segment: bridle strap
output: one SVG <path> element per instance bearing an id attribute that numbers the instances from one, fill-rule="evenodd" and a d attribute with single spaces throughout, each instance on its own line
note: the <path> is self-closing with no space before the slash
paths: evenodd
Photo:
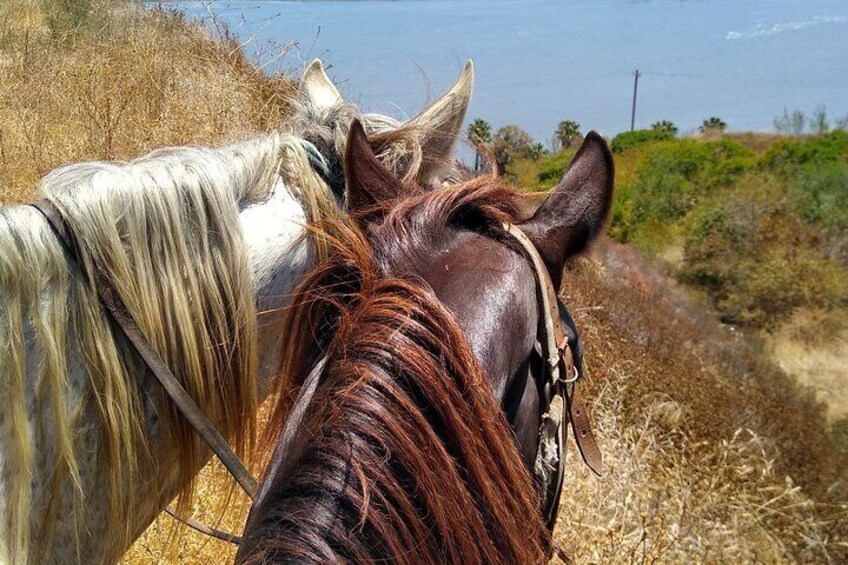
<path id="1" fill-rule="evenodd" d="M 30 205 L 41 213 L 63 247 L 67 255 L 77 264 L 96 291 L 107 312 L 156 378 L 181 413 L 211 449 L 250 498 L 254 498 L 257 487 L 255 480 L 209 419 L 177 379 L 153 347 L 109 280 L 97 266 L 93 265 L 93 273 L 86 273 L 78 245 L 73 233 L 58 208 L 49 200 L 42 200 Z"/>
<path id="2" fill-rule="evenodd" d="M 282 431 L 278 438 L 276 446 L 269 465 L 264 474 L 265 478 L 272 476 L 278 472 L 279 466 L 286 462 L 283 455 L 290 447 L 296 438 L 296 434 L 306 416 L 307 411 L 317 390 L 328 358 L 322 357 L 313 367 L 301 386 L 295 400 L 290 409 Z M 254 501 L 254 505 L 260 504 L 270 487 L 270 481 L 263 481 Z"/>
<path id="3" fill-rule="evenodd" d="M 601 476 L 602 470 L 602 454 L 593 433 L 587 412 L 580 396 L 578 396 L 575 388 L 569 393 L 566 386 L 565 398 L 568 405 L 567 411 L 575 436 L 575 442 L 584 462 L 596 475 Z"/>
<path id="4" fill-rule="evenodd" d="M 542 344 L 546 363 L 551 370 L 557 370 L 563 352 L 568 346 L 566 337 L 557 308 L 557 295 L 550 276 L 542 258 L 532 241 L 519 227 L 513 224 L 506 223 L 502 225 L 506 232 L 519 242 L 530 260 L 539 289 L 539 295 L 542 308 L 541 314 L 545 331 L 545 339 Z"/>
<path id="5" fill-rule="evenodd" d="M 170 505 L 166 507 L 165 512 L 175 519 L 185 524 L 198 532 L 210 537 L 236 545 L 240 545 L 242 538 L 241 536 L 211 527 L 191 518 L 179 515 L 173 506 Z"/>
<path id="6" fill-rule="evenodd" d="M 539 446 L 534 470 L 546 488 L 549 496 L 549 504 L 545 511 L 549 526 L 554 525 L 564 474 L 564 440 L 565 426 L 570 422 L 574 431 L 575 441 L 582 458 L 592 471 L 599 475 L 602 470 L 602 457 L 590 425 L 587 412 L 576 392 L 577 381 L 571 375 L 576 370 L 573 357 L 558 309 L 556 291 L 544 261 L 530 238 L 515 224 L 503 223 L 504 230 L 520 244 L 530 261 L 537 281 L 543 331 L 542 352 L 547 377 L 543 383 L 544 399 L 542 421 L 540 428 Z M 568 422 L 563 421 L 567 416 Z"/>

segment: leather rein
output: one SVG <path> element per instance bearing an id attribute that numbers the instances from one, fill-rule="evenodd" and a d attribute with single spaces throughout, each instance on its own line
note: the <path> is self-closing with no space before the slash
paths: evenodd
<path id="1" fill-rule="evenodd" d="M 540 309 L 541 337 L 538 341 L 545 369 L 542 379 L 543 411 L 534 473 L 545 495 L 543 515 L 552 531 L 555 522 L 563 484 L 564 468 L 565 428 L 570 423 L 574 431 L 575 441 L 583 460 L 599 476 L 602 468 L 602 457 L 581 400 L 576 394 L 576 386 L 580 376 L 557 307 L 556 293 L 550 275 L 533 243 L 521 229 L 512 224 L 503 224 L 504 230 L 521 245 L 532 265 L 536 280 Z M 206 443 L 249 497 L 254 501 L 257 491 L 257 482 L 204 412 L 191 397 L 151 344 L 109 280 L 96 264 L 91 266 L 91 273 L 87 271 L 74 233 L 55 204 L 45 199 L 29 205 L 42 215 L 70 259 L 76 263 L 83 275 L 95 289 L 108 315 L 133 347 L 183 416 Z M 237 544 L 242 538 L 179 516 L 170 505 L 166 510 L 172 516 L 204 534 Z M 305 410 L 313 394 L 304 394 L 304 389 L 314 389 L 322 371 L 313 370 L 295 402 L 293 413 Z"/>

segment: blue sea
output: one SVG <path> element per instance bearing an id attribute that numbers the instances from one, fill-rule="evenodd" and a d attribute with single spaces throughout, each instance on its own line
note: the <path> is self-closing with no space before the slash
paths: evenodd
<path id="1" fill-rule="evenodd" d="M 224 1 L 175 3 L 178 8 L 214 27 L 209 11 L 243 41 L 245 52 L 268 71 L 299 72 L 311 58 L 321 57 L 344 95 L 367 109 L 401 117 L 413 114 L 450 84 L 468 58 L 475 59 L 477 82 L 468 120 L 482 116 L 496 127 L 517 123 L 542 143 L 548 143 L 558 122 L 569 118 L 609 136 L 630 128 L 635 69 L 640 71 L 636 115 L 637 129 L 663 119 L 674 121 L 682 133 L 693 132 L 705 117 L 718 116 L 733 130 L 772 131 L 774 119 L 788 109 L 810 113 L 824 106 L 832 119 L 848 117 L 848 0 L 550 0 L 250 1 Z"/>

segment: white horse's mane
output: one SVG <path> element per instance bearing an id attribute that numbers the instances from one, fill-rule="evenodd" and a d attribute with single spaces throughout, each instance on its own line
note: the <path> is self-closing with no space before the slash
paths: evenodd
<path id="1" fill-rule="evenodd" d="M 304 143 L 292 135 L 272 133 L 219 149 L 188 147 L 163 149 L 130 163 L 79 163 L 58 168 L 44 178 L 40 188 L 73 226 L 85 270 L 90 273 L 93 264 L 103 269 L 148 338 L 186 388 L 242 454 L 252 447 L 256 404 L 256 316 L 249 262 L 238 220 L 239 209 L 266 197 L 279 177 L 309 203 L 313 217 L 334 206 L 325 185 L 312 170 Z M 61 498 L 62 486 L 70 480 L 76 494 L 70 508 L 83 504 L 82 494 L 88 490 L 79 459 L 89 432 L 79 427 L 84 413 L 95 410 L 101 423 L 102 452 L 95 454 L 109 470 L 107 491 L 126 493 L 144 482 L 136 462 L 155 457 L 147 443 L 145 403 L 129 376 L 137 358 L 115 335 L 93 289 L 37 212 L 29 206 L 0 207 L 0 394 L 0 489 L 8 495 L 0 504 L 0 562 L 40 561 L 37 548 L 29 547 L 32 532 L 40 532 L 43 540 L 51 535 L 51 523 L 68 503 Z M 181 484 L 188 486 L 205 451 L 182 417 L 168 403 L 158 409 L 167 422 L 161 426 L 173 448 L 166 455 L 176 463 Z M 127 524 L 122 502 L 137 496 L 110 496 L 109 524 Z M 92 395 L 82 395 L 70 378 L 75 371 L 86 375 Z M 129 534 L 119 526 L 110 533 L 118 545 Z M 48 484 L 46 497 L 35 497 L 33 484 Z"/>

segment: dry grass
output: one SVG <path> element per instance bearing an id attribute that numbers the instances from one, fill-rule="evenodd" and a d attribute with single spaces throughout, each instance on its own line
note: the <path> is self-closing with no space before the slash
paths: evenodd
<path id="1" fill-rule="evenodd" d="M 819 314 L 802 311 L 777 331 L 766 337 L 766 352 L 784 370 L 815 391 L 816 395 L 827 407 L 829 421 L 835 421 L 848 416 L 848 334 L 844 327 L 844 320 L 840 320 L 838 327 L 832 328 L 828 335 L 817 335 L 823 327 L 834 326 L 828 322 L 834 315 L 830 313 Z M 814 325 L 813 336 L 807 328 L 811 323 Z"/>
<path id="2" fill-rule="evenodd" d="M 64 163 L 92 159 L 132 159 L 161 146 L 194 144 L 219 144 L 277 127 L 289 112 L 287 101 L 293 93 L 292 83 L 284 77 L 268 77 L 247 62 L 234 40 L 225 34 L 216 38 L 172 13 L 140 10 L 134 3 L 103 0 L 2 0 L 0 8 L 0 205 L 38 199 L 38 182 L 46 172 Z M 172 528 L 172 520 L 164 514 L 125 557 L 131 563 L 231 562 L 230 546 Z M 248 506 L 221 470 L 208 466 L 197 492 L 195 517 L 214 524 L 230 496 L 235 501 L 222 520 L 221 527 L 239 532 Z"/>
<path id="3" fill-rule="evenodd" d="M 169 564 L 204 564 L 233 563 L 236 551 L 235 545 L 205 536 L 176 521 L 166 513 L 162 513 L 129 550 L 120 562 L 126 565 Z M 240 490 L 232 489 L 232 479 L 223 467 L 216 460 L 207 465 L 201 473 L 194 496 L 191 517 L 207 525 L 237 535 L 241 533 L 250 507 L 249 500 Z M 227 508 L 222 514 L 222 508 Z"/>
<path id="4" fill-rule="evenodd" d="M 576 458 L 571 458 L 567 486 L 568 494 L 556 532 L 561 545 L 581 563 L 680 563 L 707 562 L 732 563 L 824 562 L 832 559 L 838 549 L 828 535 L 831 526 L 826 509 L 807 496 L 791 479 L 777 476 L 768 441 L 749 430 L 739 430 L 730 437 L 717 442 L 695 441 L 686 434 L 684 420 L 689 416 L 683 406 L 667 397 L 656 398 L 638 423 L 626 425 L 621 417 L 632 373 L 611 371 L 595 402 L 598 433 L 602 436 L 607 467 L 605 478 L 597 479 L 589 475 Z"/>
<path id="5" fill-rule="evenodd" d="M 577 563 L 847 562 L 848 556 L 847 460 L 832 440 L 823 410 L 812 395 L 768 362 L 746 338 L 719 325 L 625 247 L 609 244 L 599 248 L 595 260 L 581 260 L 568 272 L 567 300 L 583 332 L 591 378 L 585 396 L 592 402 L 606 466 L 605 478 L 595 479 L 571 456 L 557 536 Z M 33 0 L 4 0 L 0 10 L 0 204 L 34 199 L 38 180 L 48 170 L 64 162 L 95 158 L 129 159 L 161 145 L 223 142 L 275 126 L 285 115 L 290 82 L 266 78 L 244 60 L 231 40 L 217 41 L 177 17 L 128 7 L 111 8 L 107 17 L 57 35 L 41 4 Z M 164 514 L 127 553 L 124 563 L 223 563 L 232 561 L 233 547 L 178 527 Z M 221 528 L 240 531 L 248 505 L 219 468 L 207 466 L 195 500 L 194 517 L 215 525 L 223 503 L 232 496 L 235 502 L 220 520 Z"/>
<path id="6" fill-rule="evenodd" d="M 131 159 L 160 146 L 200 143 L 217 144 L 276 126 L 287 112 L 286 98 L 293 90 L 288 80 L 267 78 L 247 62 L 232 39 L 214 40 L 204 31 L 169 13 L 142 11 L 134 6 L 114 3 L 106 18 L 94 12 L 88 25 L 57 35 L 49 10 L 58 0 L 4 0 L 0 5 L 0 131 L 0 204 L 35 199 L 39 179 L 48 171 L 63 163 L 89 159 Z"/>
<path id="7" fill-rule="evenodd" d="M 578 563 L 841 563 L 848 557 L 848 504 L 845 461 L 831 435 L 822 409 L 812 395 L 769 363 L 749 345 L 748 339 L 718 325 L 662 276 L 648 268 L 631 249 L 612 243 L 600 247 L 595 260 L 581 260 L 569 273 L 567 299 L 583 332 L 592 379 L 588 387 L 605 458 L 606 474 L 601 480 L 589 475 L 575 455 L 571 459 L 557 534 L 564 549 Z"/>

